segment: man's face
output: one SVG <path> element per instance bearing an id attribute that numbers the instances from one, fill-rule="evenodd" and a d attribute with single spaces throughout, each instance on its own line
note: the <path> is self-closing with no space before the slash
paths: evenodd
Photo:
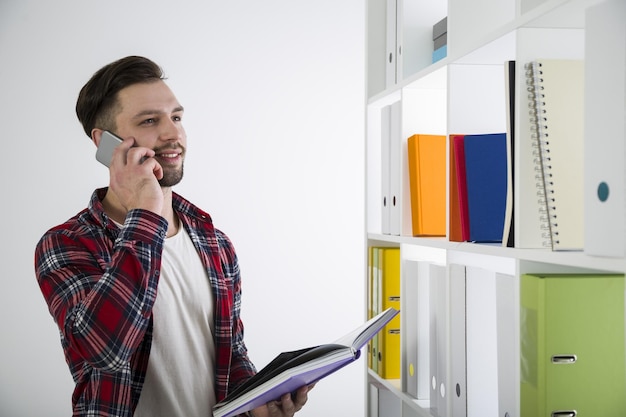
<path id="1" fill-rule="evenodd" d="M 180 182 L 183 175 L 183 165 L 186 148 L 186 134 L 182 124 L 183 109 L 170 89 L 164 82 L 159 80 L 154 82 L 135 84 L 118 91 L 119 112 L 116 117 L 117 134 L 123 138 L 134 137 L 137 146 L 146 147 L 155 151 L 155 158 L 163 168 L 164 176 L 159 182 L 163 186 L 170 187 Z"/>

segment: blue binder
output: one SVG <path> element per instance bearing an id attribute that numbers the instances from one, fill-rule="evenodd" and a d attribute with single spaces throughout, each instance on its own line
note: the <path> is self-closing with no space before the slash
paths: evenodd
<path id="1" fill-rule="evenodd" d="M 465 135 L 464 144 L 466 163 L 466 172 L 470 241 L 475 242 L 502 242 L 506 205 L 507 180 L 506 133 L 493 133 L 493 134 Z"/>

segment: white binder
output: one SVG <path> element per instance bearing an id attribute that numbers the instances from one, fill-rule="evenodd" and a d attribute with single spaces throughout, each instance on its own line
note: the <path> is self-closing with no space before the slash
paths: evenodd
<path id="1" fill-rule="evenodd" d="M 453 417 L 467 417 L 467 411 L 466 357 L 466 275 L 465 266 L 456 264 L 449 265 L 450 281 L 450 364 L 451 376 L 450 385 L 451 411 L 450 415 Z"/>
<path id="2" fill-rule="evenodd" d="M 430 411 L 432 416 L 439 417 L 447 417 L 447 400 L 448 392 L 447 369 L 447 322 L 448 318 L 447 311 L 447 293 L 448 289 L 446 271 L 445 266 L 431 264 L 430 269 L 430 333 L 429 337 L 430 341 Z"/>
<path id="3" fill-rule="evenodd" d="M 622 0 L 610 0 L 588 8 L 586 14 L 585 49 L 585 113 L 584 162 L 585 168 L 584 201 L 584 250 L 586 254 L 599 256 L 622 257 L 626 254 L 625 246 L 626 228 L 624 215 L 625 199 L 625 152 L 626 130 L 624 119 L 626 112 L 626 39 L 626 3 Z"/>

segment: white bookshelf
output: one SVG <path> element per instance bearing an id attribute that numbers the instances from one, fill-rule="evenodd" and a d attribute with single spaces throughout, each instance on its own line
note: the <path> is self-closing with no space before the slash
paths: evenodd
<path id="1" fill-rule="evenodd" d="M 368 57 L 366 67 L 368 92 L 365 107 L 367 121 L 366 130 L 366 245 L 400 247 L 402 259 L 445 265 L 448 271 L 453 264 L 463 265 L 468 272 L 465 280 L 475 279 L 476 271 L 487 271 L 494 281 L 506 286 L 506 292 L 480 291 L 487 305 L 500 305 L 505 301 L 494 299 L 499 293 L 511 298 L 513 314 L 508 316 L 509 323 L 495 323 L 485 330 L 473 329 L 471 337 L 491 344 L 506 343 L 513 348 L 511 354 L 493 357 L 493 375 L 504 372 L 514 372 L 499 389 L 497 398 L 486 398 L 485 391 L 494 381 L 481 382 L 474 371 L 485 359 L 468 354 L 468 364 L 467 415 L 514 417 L 520 414 L 519 357 L 519 279 L 522 274 L 531 272 L 578 273 L 626 273 L 626 258 L 613 256 L 591 256 L 582 251 L 557 252 L 542 248 L 534 242 L 538 219 L 534 213 L 529 213 L 527 203 L 536 193 L 536 189 L 525 189 L 523 183 L 515 181 L 515 249 L 496 244 L 478 244 L 450 241 L 445 237 L 432 238 L 412 237 L 406 149 L 406 139 L 414 133 L 437 134 L 506 132 L 504 80 L 504 61 L 516 60 L 516 108 L 515 179 L 527 174 L 532 165 L 529 141 L 522 140 L 527 136 L 526 93 L 523 83 L 523 63 L 538 57 L 585 59 L 586 9 L 600 4 L 603 0 L 395 0 L 398 13 L 395 30 L 397 45 L 400 49 L 396 82 L 391 85 L 386 81 L 384 59 L 388 0 L 367 0 Z M 380 201 L 384 166 L 381 162 L 381 111 L 384 107 L 401 101 L 401 144 L 404 151 L 396 162 L 400 168 L 400 235 L 384 234 Z M 382 379 L 367 369 L 367 409 L 370 417 L 435 416 L 428 399 L 416 399 L 406 393 L 402 379 L 406 377 L 404 366 L 401 379 L 392 381 Z M 448 56 L 432 64 L 432 26 L 444 16 L 448 17 Z M 446 386 L 446 416 L 456 416 L 452 397 L 455 388 Z M 476 306 L 476 282 L 471 282 L 466 297 L 470 306 Z M 624 101 L 624 69 L 623 64 L 616 94 Z M 615 47 L 624 49 L 626 39 L 618 38 Z M 449 343 L 444 352 L 449 364 L 452 347 Z M 620 155 L 623 173 L 626 156 Z M 623 242 L 626 237 L 624 230 L 618 230 Z M 625 206 L 619 220 L 624 225 Z M 452 370 L 448 367 L 446 376 L 449 380 Z M 449 293 L 446 307 L 451 308 Z M 626 138 L 622 137 L 614 140 L 624 142 Z M 402 316 L 402 326 L 408 320 Z"/>

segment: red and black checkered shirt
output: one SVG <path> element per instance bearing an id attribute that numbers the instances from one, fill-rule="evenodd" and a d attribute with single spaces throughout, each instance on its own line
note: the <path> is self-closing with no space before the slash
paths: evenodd
<path id="1" fill-rule="evenodd" d="M 50 312 L 59 327 L 63 351 L 76 385 L 72 398 L 74 416 L 132 416 L 138 401 L 146 373 L 152 338 L 152 308 L 156 298 L 164 239 L 167 231 L 167 220 L 149 211 L 137 209 L 129 211 L 122 229 L 111 221 L 104 212 L 101 201 L 107 189 L 99 189 L 93 193 L 88 207 L 66 222 L 47 231 L 37 245 L 35 253 L 35 269 L 38 282 Z M 256 370 L 248 357 L 243 338 L 243 327 L 240 317 L 241 285 L 238 261 L 233 247 L 227 236 L 213 226 L 210 216 L 178 195 L 173 194 L 173 208 L 190 236 L 206 269 L 215 298 L 215 317 L 214 336 L 216 348 L 215 384 L 217 401 L 225 398 L 226 394 L 254 374 Z"/>

